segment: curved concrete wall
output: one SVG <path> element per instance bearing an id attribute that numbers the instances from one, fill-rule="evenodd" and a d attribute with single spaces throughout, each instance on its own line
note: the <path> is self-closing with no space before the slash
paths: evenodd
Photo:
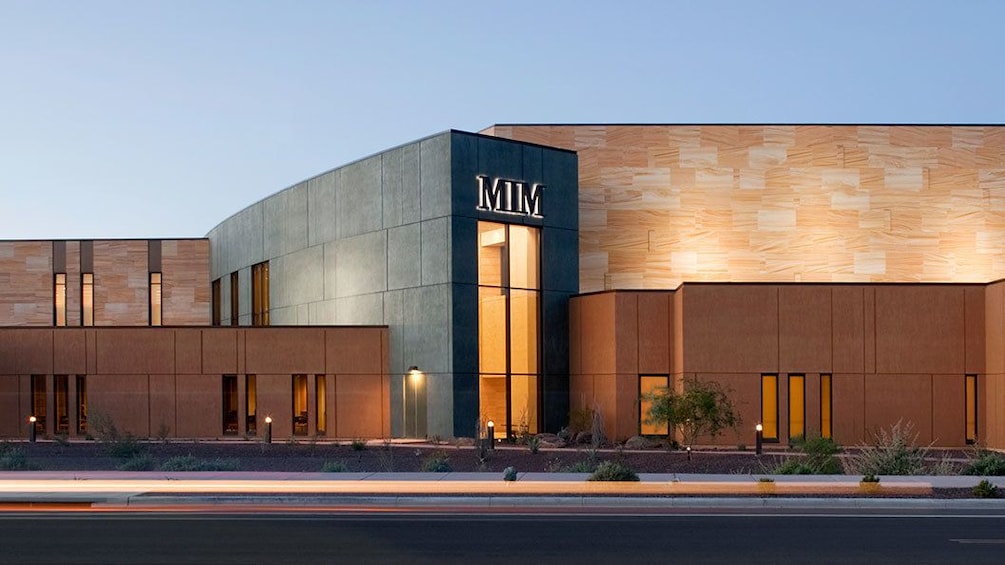
<path id="1" fill-rule="evenodd" d="M 545 340 L 546 365 L 558 376 L 545 387 L 557 391 L 556 402 L 561 405 L 568 378 L 567 299 L 578 290 L 578 192 L 576 156 L 571 152 L 463 132 L 448 131 L 374 155 L 301 182 L 242 210 L 210 231 L 211 280 L 221 279 L 221 305 L 230 305 L 230 273 L 239 272 L 240 325 L 251 324 L 251 265 L 269 260 L 271 325 L 388 325 L 391 333 L 392 417 L 395 435 L 402 435 L 402 381 L 409 366 L 418 366 L 428 377 L 425 390 L 426 426 L 418 431 L 439 436 L 471 435 L 478 416 L 477 373 L 477 221 L 481 219 L 538 225 L 543 228 L 543 255 L 554 259 L 543 271 L 544 326 L 554 328 L 555 340 Z M 545 218 L 525 218 L 477 210 L 479 174 L 549 184 Z M 222 309 L 222 324 L 230 323 L 228 306 Z"/>

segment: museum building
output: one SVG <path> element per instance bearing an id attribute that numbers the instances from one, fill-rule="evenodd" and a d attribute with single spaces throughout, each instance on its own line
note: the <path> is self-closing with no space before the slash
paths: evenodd
<path id="1" fill-rule="evenodd" d="M 750 442 L 757 422 L 770 442 L 820 434 L 851 445 L 898 421 L 910 422 L 925 444 L 1005 446 L 1005 126 L 826 125 L 495 125 L 478 134 L 452 130 L 379 153 L 298 183 L 236 213 L 199 239 L 0 241 L 0 437 L 24 437 L 30 415 L 41 435 L 84 436 L 98 415 L 139 436 L 194 437 L 258 436 L 270 416 L 276 437 L 469 437 L 483 434 L 490 419 L 498 436 L 560 430 L 576 412 L 595 410 L 611 439 L 666 433 L 645 420 L 644 392 L 700 380 L 719 382 L 729 389 L 744 423 L 713 441 L 730 445 Z"/>

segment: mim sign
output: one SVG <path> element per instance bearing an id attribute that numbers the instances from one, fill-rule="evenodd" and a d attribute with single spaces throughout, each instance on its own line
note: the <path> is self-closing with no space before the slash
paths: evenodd
<path id="1" fill-rule="evenodd" d="M 479 195 L 478 209 L 501 213 L 528 216 L 539 218 L 543 217 L 541 210 L 541 197 L 546 186 L 542 184 L 529 184 L 524 181 L 500 178 L 492 178 L 486 175 L 477 175 Z"/>

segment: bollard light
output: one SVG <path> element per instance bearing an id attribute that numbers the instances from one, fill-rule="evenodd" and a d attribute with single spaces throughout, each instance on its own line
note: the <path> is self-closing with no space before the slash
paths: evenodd
<path id="1" fill-rule="evenodd" d="M 37 419 L 35 415 L 31 415 L 28 420 L 30 424 L 29 433 L 29 442 L 34 443 L 36 442 L 36 425 Z"/>
<path id="2" fill-rule="evenodd" d="M 487 429 L 487 437 L 488 447 L 490 450 L 494 450 L 494 432 L 495 426 L 494 421 L 488 420 L 486 425 Z"/>
<path id="3" fill-rule="evenodd" d="M 686 450 L 687 454 L 687 457 L 688 461 L 691 461 L 691 450 L 692 452 L 691 446 L 687 446 Z"/>
<path id="4" fill-rule="evenodd" d="M 266 416 L 265 421 L 266 425 L 265 432 L 265 444 L 271 444 L 272 440 L 272 420 L 271 416 Z"/>
<path id="5" fill-rule="evenodd" d="M 762 453 L 763 425 L 759 422 L 755 427 L 755 455 L 761 455 Z"/>

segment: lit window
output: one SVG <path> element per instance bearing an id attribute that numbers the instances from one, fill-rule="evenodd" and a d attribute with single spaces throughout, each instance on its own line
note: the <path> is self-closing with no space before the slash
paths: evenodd
<path id="1" fill-rule="evenodd" d="M 264 262 L 252 266 L 252 325 L 257 326 L 266 326 L 270 325 L 269 314 L 269 262 Z"/>
<path id="2" fill-rule="evenodd" d="M 308 413 L 307 409 L 308 403 L 307 395 L 308 388 L 307 379 L 307 375 L 303 374 L 293 375 L 293 385 L 292 389 L 293 397 L 293 435 L 305 436 L 308 435 Z"/>
<path id="3" fill-rule="evenodd" d="M 238 425 L 238 383 L 236 375 L 224 375 L 222 381 L 222 427 L 224 435 L 238 435 Z"/>
<path id="4" fill-rule="evenodd" d="M 230 278 L 230 325 L 235 326 L 239 325 L 239 275 L 236 271 L 231 273 Z"/>
<path id="5" fill-rule="evenodd" d="M 316 397 L 315 395 L 316 407 L 316 433 L 320 436 L 326 435 L 326 422 L 327 418 L 326 401 L 326 380 L 325 375 L 316 375 L 315 387 Z"/>
<path id="6" fill-rule="evenodd" d="M 55 433 L 65 435 L 69 434 L 69 415 L 68 392 L 69 379 L 68 375 L 54 375 L 55 409 Z"/>
<path id="7" fill-rule="evenodd" d="M 763 440 L 778 440 L 778 398 L 777 375 L 772 375 L 766 374 L 761 376 L 761 414 L 762 434 Z"/>
<path id="8" fill-rule="evenodd" d="M 257 422 L 256 418 L 257 414 L 257 380 L 255 375 L 247 375 L 245 382 L 245 402 L 246 424 L 246 432 L 250 435 L 255 435 L 257 432 Z"/>
<path id="9" fill-rule="evenodd" d="M 162 326 L 162 273 L 150 273 L 149 281 L 150 301 L 149 307 L 150 321 L 151 326 Z"/>
<path id="10" fill-rule="evenodd" d="M 805 438 L 805 377 L 802 375 L 789 375 L 788 401 L 789 413 L 789 431 L 788 436 L 790 441 L 799 440 Z"/>
<path id="11" fill-rule="evenodd" d="M 94 326 L 93 291 L 93 273 L 83 273 L 81 276 L 81 325 L 86 326 Z"/>
<path id="12" fill-rule="evenodd" d="M 47 398 L 46 375 L 31 375 L 32 405 L 32 415 L 36 418 L 35 425 L 36 433 L 44 435 L 46 432 Z"/>
<path id="13" fill-rule="evenodd" d="M 76 426 L 78 434 L 86 434 L 88 429 L 87 424 L 87 400 L 86 375 L 76 375 L 77 410 L 76 418 L 77 418 Z"/>
<path id="14" fill-rule="evenodd" d="M 831 375 L 823 374 L 820 378 L 820 403 L 821 425 L 821 438 L 832 438 L 832 384 Z"/>
<path id="15" fill-rule="evenodd" d="M 221 324 L 221 283 L 220 279 L 217 279 L 212 282 L 212 326 L 218 326 Z"/>
<path id="16" fill-rule="evenodd" d="M 54 276 L 54 326 L 66 326 L 67 321 L 66 316 L 66 273 L 56 273 Z"/>
<path id="17" fill-rule="evenodd" d="M 975 444 L 977 441 L 977 434 L 978 430 L 977 421 L 977 375 L 965 375 L 966 417 L 966 435 L 965 439 L 967 444 Z"/>

